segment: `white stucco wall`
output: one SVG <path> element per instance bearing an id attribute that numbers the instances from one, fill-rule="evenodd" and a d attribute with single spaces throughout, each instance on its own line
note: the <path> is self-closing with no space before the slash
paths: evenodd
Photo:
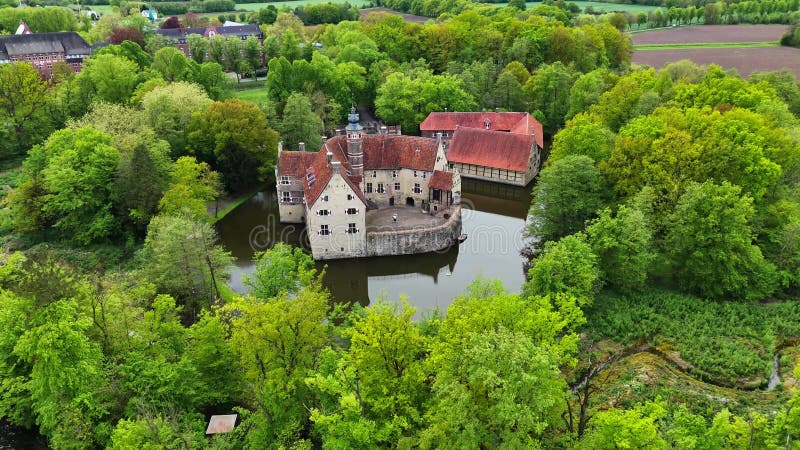
<path id="1" fill-rule="evenodd" d="M 366 250 L 366 207 L 339 173 L 334 173 L 328 184 L 314 204 L 310 206 L 306 220 L 310 245 L 314 259 L 331 259 L 366 256 Z M 356 223 L 357 233 L 348 233 L 350 223 Z M 320 235 L 322 225 L 327 225 L 330 235 Z M 357 214 L 350 215 L 345 212 L 350 208 L 356 208 Z M 319 211 L 328 211 L 328 215 L 320 215 Z"/>

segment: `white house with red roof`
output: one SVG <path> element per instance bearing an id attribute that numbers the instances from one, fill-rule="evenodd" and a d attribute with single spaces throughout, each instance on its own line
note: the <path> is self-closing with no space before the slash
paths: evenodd
<path id="1" fill-rule="evenodd" d="M 527 112 L 432 112 L 420 125 L 421 134 L 428 137 L 440 134 L 446 139 L 446 155 L 452 170 L 456 170 L 465 177 L 522 186 L 526 185 L 538 174 L 543 143 L 543 132 L 541 124 Z"/>
<path id="2" fill-rule="evenodd" d="M 365 135 L 358 121 L 358 116 L 353 108 L 345 135 L 331 138 L 315 153 L 301 151 L 284 151 L 280 145 L 276 175 L 280 217 L 282 222 L 306 223 L 312 254 L 315 259 L 327 259 L 413 253 L 440 250 L 456 243 L 460 235 L 460 207 L 461 183 L 459 174 L 449 169 L 442 139 L 384 134 Z"/>

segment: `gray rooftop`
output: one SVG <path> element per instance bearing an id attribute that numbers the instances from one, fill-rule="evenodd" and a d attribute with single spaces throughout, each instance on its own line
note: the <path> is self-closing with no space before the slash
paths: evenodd
<path id="1" fill-rule="evenodd" d="M 76 32 L 54 32 L 52 33 L 40 33 L 0 36 L 0 60 L 7 60 L 12 56 L 16 56 L 43 53 L 63 53 L 67 56 L 90 55 L 91 49 L 84 39 L 79 36 Z"/>

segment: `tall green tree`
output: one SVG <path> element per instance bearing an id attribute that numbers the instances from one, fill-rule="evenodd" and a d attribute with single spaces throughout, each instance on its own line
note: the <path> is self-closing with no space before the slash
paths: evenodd
<path id="1" fill-rule="evenodd" d="M 319 374 L 308 382 L 320 391 L 322 399 L 332 395 L 332 401 L 322 403 L 321 407 L 312 411 L 311 416 L 315 430 L 321 434 L 324 446 L 336 448 L 366 448 L 378 446 L 401 446 L 413 440 L 422 421 L 423 405 L 428 392 L 425 383 L 427 376 L 424 365 L 426 340 L 413 319 L 416 310 L 404 301 L 402 307 L 379 300 L 362 314 L 351 315 L 352 325 L 341 333 L 349 343 L 347 351 L 338 352 L 329 349 L 322 357 L 332 359 L 331 363 L 323 364 Z"/>
<path id="2" fill-rule="evenodd" d="M 264 300 L 251 297 L 239 298 L 225 306 L 222 311 L 230 325 L 230 341 L 238 362 L 243 369 L 247 400 L 258 407 L 246 423 L 252 430 L 247 438 L 249 446 L 276 448 L 293 445 L 306 435 L 309 426 L 307 406 L 313 403 L 312 393 L 305 380 L 317 370 L 320 352 L 327 341 L 325 320 L 328 307 L 328 295 L 315 286 L 302 289 L 290 297 L 286 294 Z"/>
<path id="3" fill-rule="evenodd" d="M 204 220 L 208 217 L 207 206 L 221 195 L 222 187 L 219 175 L 211 169 L 207 163 L 198 162 L 192 157 L 184 156 L 175 161 L 170 171 L 170 183 L 159 203 L 159 211 L 166 215 L 187 215 L 199 220 Z"/>
<path id="4" fill-rule="evenodd" d="M 138 254 L 141 274 L 148 280 L 155 284 L 160 291 L 172 294 L 185 308 L 185 312 L 191 317 L 196 317 L 202 307 L 210 305 L 219 298 L 220 289 L 230 272 L 232 257 L 217 242 L 216 234 L 209 224 L 186 216 L 157 216 L 151 220 L 143 247 Z"/>
<path id="5" fill-rule="evenodd" d="M 53 128 L 47 112 L 47 107 L 51 100 L 47 85 L 37 70 L 27 62 L 17 62 L 0 66 L 0 122 L 4 123 L 0 131 L 0 159 L 20 154 L 28 150 L 31 146 L 44 140 Z"/>
<path id="6" fill-rule="evenodd" d="M 168 141 L 171 148 L 171 155 L 175 158 L 186 155 L 186 143 L 189 124 L 194 113 L 205 110 L 212 102 L 203 90 L 197 85 L 184 82 L 180 82 L 162 86 L 156 87 L 142 97 L 141 104 L 145 115 L 146 121 L 160 137 Z"/>
<path id="7" fill-rule="evenodd" d="M 644 288 L 650 268 L 656 257 L 653 240 L 653 228 L 645 214 L 640 210 L 622 205 L 613 218 L 609 209 L 601 211 L 598 218 L 593 221 L 587 228 L 589 239 L 593 252 L 598 256 L 603 283 L 625 292 L 640 290 Z"/>
<path id="8" fill-rule="evenodd" d="M 549 165 L 541 172 L 539 180 L 535 188 L 529 214 L 531 218 L 527 233 L 538 238 L 544 243 L 582 230 L 586 220 L 592 218 L 604 202 L 605 191 L 600 173 L 589 156 L 568 156 L 558 160 Z"/>
<path id="9" fill-rule="evenodd" d="M 264 181 L 274 166 L 277 158 L 277 133 L 271 129 L 267 128 L 265 115 L 255 104 L 237 99 L 230 99 L 223 102 L 213 103 L 204 110 L 194 114 L 189 125 L 188 148 L 202 160 L 208 162 L 222 174 L 226 187 L 234 191 L 249 187 Z"/>
<path id="10" fill-rule="evenodd" d="M 726 183 L 719 185 L 709 182 L 701 184 L 693 183 L 688 186 L 670 218 L 666 246 L 678 284 L 683 288 L 709 298 L 720 298 L 729 297 L 751 299 L 759 299 L 771 293 L 775 288 L 775 269 L 773 265 L 765 261 L 759 247 L 753 244 L 753 233 L 750 223 L 755 213 L 750 196 L 742 196 L 740 187 Z"/>
<path id="11" fill-rule="evenodd" d="M 257 254 L 254 258 L 256 265 L 253 274 L 245 277 L 244 282 L 251 290 L 250 294 L 259 299 L 266 300 L 276 296 L 281 293 L 294 294 L 302 287 L 312 285 L 316 278 L 316 271 L 311 257 L 300 249 L 283 243 L 277 243 L 274 247 L 264 252 Z"/>
<path id="12" fill-rule="evenodd" d="M 109 136 L 88 127 L 76 130 L 64 129 L 55 133 L 41 146 L 34 147 L 25 163 L 25 177 L 22 182 L 19 193 L 14 199 L 20 227 L 26 230 L 42 230 L 50 228 L 58 231 L 62 237 L 84 244 L 108 239 L 113 236 L 118 224 L 113 213 L 112 196 L 115 176 L 120 158 L 119 152 L 111 145 Z"/>
<path id="13" fill-rule="evenodd" d="M 90 95 L 97 99 L 115 103 L 127 103 L 132 95 L 138 79 L 138 65 L 124 57 L 104 54 L 85 60 L 79 77 L 85 81 L 84 86 L 90 86 L 86 95 Z"/>
<path id="14" fill-rule="evenodd" d="M 433 75 L 429 72 L 424 72 L 416 76 L 411 76 L 400 73 L 392 73 L 379 88 L 375 102 L 376 112 L 382 119 L 388 123 L 400 124 L 405 131 L 412 132 L 418 130 L 418 126 L 430 112 L 447 110 L 452 111 L 469 111 L 475 108 L 475 101 L 463 88 L 461 81 L 456 77 L 445 75 Z"/>
<path id="15" fill-rule="evenodd" d="M 541 111 L 544 116 L 544 131 L 551 135 L 563 126 L 569 106 L 570 90 L 575 80 L 575 75 L 573 71 L 560 62 L 540 67 L 525 84 L 525 93 L 529 103 L 529 111 Z"/>
<path id="16" fill-rule="evenodd" d="M 560 294 L 567 294 L 578 301 L 579 305 L 590 304 L 600 285 L 600 273 L 599 260 L 587 241 L 587 236 L 581 232 L 561 238 L 558 242 L 549 242 L 545 245 L 543 253 L 535 259 L 532 267 L 528 273 L 529 280 L 523 287 L 523 293 L 528 296 L 542 296 Z"/>
<path id="17" fill-rule="evenodd" d="M 420 434 L 420 448 L 533 448 L 543 445 L 542 435 L 557 426 L 563 409 L 566 384 L 557 367 L 570 363 L 578 339 L 574 329 L 585 321 L 574 299 L 562 295 L 554 297 L 525 297 L 505 293 L 499 283 L 478 282 L 469 287 L 468 292 L 454 300 L 439 328 L 438 339 L 431 346 L 428 365 L 433 376 L 431 404 L 425 417 L 426 427 Z"/>
<path id="18" fill-rule="evenodd" d="M 308 151 L 314 151 L 320 148 L 322 144 L 323 122 L 314 112 L 310 101 L 306 95 L 295 92 L 290 95 L 284 108 L 283 114 L 283 118 L 280 129 L 281 133 L 281 137 L 286 147 L 292 149 L 298 148 L 298 142 L 304 142 Z"/>

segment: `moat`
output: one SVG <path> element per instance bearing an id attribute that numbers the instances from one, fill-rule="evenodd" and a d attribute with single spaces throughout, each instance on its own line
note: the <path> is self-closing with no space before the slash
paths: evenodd
<path id="1" fill-rule="evenodd" d="M 422 311 L 435 307 L 445 308 L 471 281 L 480 276 L 500 279 L 510 291 L 518 291 L 524 281 L 523 258 L 519 253 L 524 245 L 524 226 L 530 200 L 531 186 L 523 188 L 464 179 L 462 189 L 462 231 L 468 235 L 467 241 L 444 251 L 424 254 L 324 261 L 316 264 L 320 269 L 327 265 L 324 281 L 336 301 L 356 301 L 365 305 L 383 295 L 393 301 L 403 294 Z M 277 198 L 274 190 L 264 190 L 232 212 L 216 225 L 223 244 L 236 257 L 236 267 L 231 278 L 231 287 L 239 293 L 247 290 L 242 283 L 242 276 L 253 269 L 252 257 L 255 251 L 267 249 L 277 241 L 307 248 L 304 225 L 279 223 Z"/>

